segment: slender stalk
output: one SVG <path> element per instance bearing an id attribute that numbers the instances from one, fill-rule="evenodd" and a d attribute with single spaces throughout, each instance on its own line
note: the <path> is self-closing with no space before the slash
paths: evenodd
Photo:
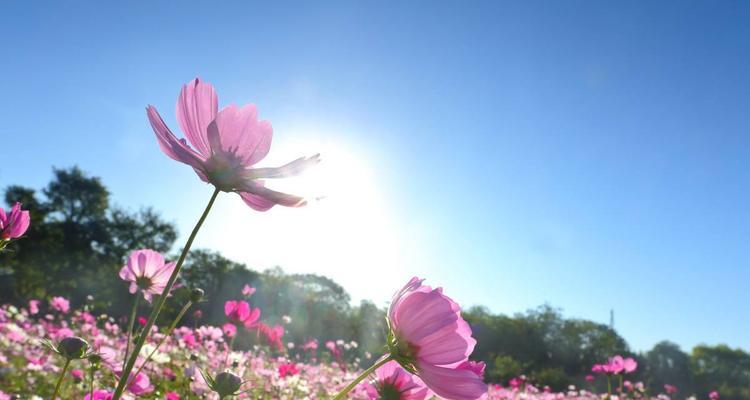
<path id="1" fill-rule="evenodd" d="M 92 365 L 90 368 L 90 389 L 89 400 L 94 400 L 94 379 L 95 369 Z"/>
<path id="2" fill-rule="evenodd" d="M 71 361 L 70 359 L 66 358 L 66 360 L 62 370 L 57 381 L 53 396 L 52 395 L 52 400 L 56 399 L 58 395 L 60 387 L 68 368 Z"/>
<path id="3" fill-rule="evenodd" d="M 204 211 L 190 235 L 162 294 L 159 296 L 146 324 L 135 345 L 133 352 L 130 356 L 123 370 L 114 393 L 112 400 L 120 400 L 122 394 L 129 379 L 138 355 L 150 332 L 163 306 L 168 295 L 177 279 L 180 270 L 196 236 L 207 216 L 216 198 L 219 193 L 219 189 L 215 189 Z"/>
<path id="4" fill-rule="evenodd" d="M 124 370 L 129 354 L 130 346 L 131 342 L 132 332 L 134 328 L 135 319 L 139 302 L 140 295 L 141 294 L 139 289 L 135 294 L 135 298 L 133 302 L 133 305 L 131 310 L 127 333 L 127 339 L 125 353 L 123 360 L 123 370 Z"/>
<path id="5" fill-rule="evenodd" d="M 183 307 L 171 324 L 166 332 L 162 338 L 156 346 L 151 352 L 146 359 L 133 375 L 136 376 L 141 372 L 146 365 L 152 358 L 160 347 L 172 333 L 179 322 L 190 307 L 192 305 L 192 301 L 188 301 Z"/>
<path id="6" fill-rule="evenodd" d="M 333 398 L 333 400 L 340 400 L 345 398 L 348 393 L 352 390 L 364 379 L 368 376 L 373 373 L 379 368 L 385 364 L 393 359 L 391 355 L 383 358 L 364 371 L 360 375 Z"/>
<path id="7" fill-rule="evenodd" d="M 231 339 L 226 352 L 224 361 L 223 363 L 224 367 L 226 367 L 228 362 L 229 354 L 232 352 L 233 344 L 237 335 L 239 334 L 239 328 L 237 332 L 235 334 Z"/>

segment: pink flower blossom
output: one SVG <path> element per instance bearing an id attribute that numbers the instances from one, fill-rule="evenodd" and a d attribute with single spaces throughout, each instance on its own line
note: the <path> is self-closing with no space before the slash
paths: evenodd
<path id="1" fill-rule="evenodd" d="M 374 382 L 365 384 L 368 399 L 388 399 L 411 400 L 421 400 L 426 399 L 429 393 L 429 389 L 425 385 L 420 378 L 407 372 L 396 361 L 390 361 L 378 369 L 375 374 L 376 376 Z"/>
<path id="2" fill-rule="evenodd" d="M 90 394 L 86 394 L 86 395 L 83 400 L 111 400 L 113 397 L 113 393 L 108 392 L 103 390 L 95 390 L 93 394 L 93 399 Z"/>
<path id="3" fill-rule="evenodd" d="M 285 331 L 283 326 L 277 325 L 271 327 L 263 323 L 259 323 L 256 328 L 259 334 L 261 334 L 266 342 L 266 343 L 280 351 L 282 351 L 284 347 L 281 339 Z"/>
<path id="4" fill-rule="evenodd" d="M 465 364 L 477 341 L 471 337 L 471 329 L 466 321 L 460 316 L 460 306 L 451 299 L 443 294 L 442 289 L 433 289 L 422 284 L 422 280 L 414 277 L 394 296 L 388 311 L 388 319 L 391 330 L 391 339 L 389 345 L 393 357 L 408 370 L 413 370 L 431 390 L 441 397 L 457 400 L 471 400 L 480 398 L 487 393 L 487 385 L 483 383 L 481 376 L 473 369 L 459 366 Z"/>
<path id="5" fill-rule="evenodd" d="M 243 301 L 235 301 L 231 300 L 226 302 L 224 307 L 225 313 L 230 322 L 239 325 L 244 325 L 248 330 L 256 324 L 260 317 L 261 312 L 259 308 L 251 308 L 247 302 Z"/>
<path id="6" fill-rule="evenodd" d="M 243 296 L 248 297 L 249 297 L 256 292 L 256 288 L 249 286 L 251 285 L 245 284 L 243 287 L 241 292 Z"/>
<path id="7" fill-rule="evenodd" d="M 126 265 L 122 267 L 119 273 L 120 278 L 130 283 L 129 292 L 134 294 L 139 289 L 147 301 L 151 302 L 153 295 L 160 295 L 164 290 L 175 267 L 175 262 L 166 263 L 162 255 L 155 251 L 148 249 L 141 249 L 133 252 L 128 258 Z"/>
<path id="8" fill-rule="evenodd" d="M 595 377 L 594 376 L 589 374 L 585 376 L 585 380 L 588 382 L 591 382 L 595 380 Z"/>
<path id="9" fill-rule="evenodd" d="M 167 392 L 166 395 L 165 400 L 180 400 L 181 398 L 178 393 L 174 392 Z"/>
<path id="10" fill-rule="evenodd" d="M 29 312 L 32 316 L 39 313 L 39 308 L 40 300 L 31 299 L 33 300 L 29 300 Z"/>
<path id="11" fill-rule="evenodd" d="M 23 235 L 30 225 L 30 218 L 29 211 L 21 210 L 21 203 L 16 202 L 9 214 L 6 214 L 5 210 L 0 207 L 0 241 L 5 241 L 17 238 Z"/>
<path id="12" fill-rule="evenodd" d="M 719 392 L 714 390 L 709 393 L 709 399 L 712 400 L 718 400 L 720 397 Z"/>
<path id="13" fill-rule="evenodd" d="M 310 339 L 304 343 L 302 347 L 303 350 L 308 351 L 313 351 L 317 350 L 318 346 L 318 341 L 315 339 Z"/>
<path id="14" fill-rule="evenodd" d="M 287 376 L 293 376 L 299 373 L 299 371 L 297 368 L 295 363 L 281 363 L 278 368 L 278 372 L 280 377 L 283 378 Z"/>
<path id="15" fill-rule="evenodd" d="M 147 318 L 143 317 L 144 316 L 140 316 L 139 315 L 138 320 L 139 325 L 144 326 L 147 324 Z"/>
<path id="16" fill-rule="evenodd" d="M 273 131 L 270 121 L 258 121 L 256 105 L 250 104 L 240 107 L 232 104 L 218 111 L 218 97 L 213 86 L 196 78 L 182 88 L 176 107 L 177 121 L 187 139 L 177 139 L 153 106 L 148 106 L 147 114 L 162 151 L 171 158 L 192 167 L 202 181 L 215 185 L 218 190 L 238 193 L 248 206 L 259 211 L 265 211 L 277 204 L 294 207 L 306 204 L 304 198 L 271 190 L 265 187 L 263 179 L 280 178 L 296 175 L 319 161 L 319 156 L 298 159 L 278 168 L 250 168 L 266 157 L 270 149 Z"/>
<path id="17" fill-rule="evenodd" d="M 677 387 L 670 384 L 665 384 L 664 387 L 665 392 L 670 395 L 675 393 L 678 391 Z"/>
<path id="18" fill-rule="evenodd" d="M 78 369 L 73 369 L 75 370 L 71 370 L 70 373 L 73 378 L 76 382 L 80 382 L 83 380 L 84 376 L 84 374 L 82 370 Z"/>
<path id="19" fill-rule="evenodd" d="M 70 308 L 70 304 L 68 300 L 62 297 L 57 296 L 52 298 L 50 302 L 50 306 L 54 309 L 64 314 L 69 312 Z"/>
<path id="20" fill-rule="evenodd" d="M 234 324 L 230 323 L 225 323 L 222 327 L 223 334 L 228 337 L 231 338 L 235 336 L 237 332 L 237 328 Z"/>

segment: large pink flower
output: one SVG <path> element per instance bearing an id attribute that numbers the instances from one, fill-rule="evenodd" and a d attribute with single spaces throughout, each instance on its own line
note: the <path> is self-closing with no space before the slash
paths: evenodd
<path id="1" fill-rule="evenodd" d="M 247 302 L 230 300 L 226 302 L 224 307 L 225 313 L 230 322 L 239 325 L 244 325 L 246 329 L 250 329 L 256 324 L 260 317 L 262 311 L 258 308 L 251 308 Z"/>
<path id="2" fill-rule="evenodd" d="M 29 211 L 21 210 L 21 203 L 16 202 L 8 215 L 0 206 L 0 241 L 13 239 L 22 236 L 28 228 L 30 224 L 30 218 Z"/>
<path id="3" fill-rule="evenodd" d="M 467 361 L 477 341 L 471 337 L 471 328 L 460 314 L 460 306 L 442 293 L 442 289 L 422 285 L 422 280 L 414 277 L 394 296 L 388 311 L 388 319 L 390 328 L 389 345 L 392 356 L 406 369 L 420 376 L 426 385 L 439 396 L 447 399 L 464 400 L 480 399 L 487 391 L 487 386 L 475 369 L 468 366 Z"/>
<path id="4" fill-rule="evenodd" d="M 407 372 L 396 361 L 391 361 L 380 367 L 376 372 L 376 376 L 373 382 L 365 384 L 367 394 L 369 399 L 387 399 L 410 400 L 422 400 L 426 398 L 429 393 L 429 389 L 425 385 L 420 378 Z"/>
<path id="5" fill-rule="evenodd" d="M 130 283 L 129 291 L 134 294 L 139 288 L 147 301 L 151 302 L 153 295 L 160 295 L 164 290 L 175 267 L 175 262 L 166 263 L 162 255 L 155 251 L 148 249 L 141 249 L 133 252 L 129 257 L 125 266 L 122 267 L 119 273 L 120 278 Z"/>
<path id="6" fill-rule="evenodd" d="M 177 120 L 187 139 L 177 139 L 152 105 L 147 108 L 148 117 L 163 152 L 173 159 L 191 166 L 201 179 L 226 192 L 237 192 L 248 205 L 257 211 L 265 211 L 277 204 L 293 207 L 307 204 L 303 198 L 265 188 L 263 179 L 280 178 L 295 175 L 319 161 L 319 156 L 297 159 L 279 168 L 250 168 L 266 156 L 270 148 L 273 131 L 270 122 L 258 120 L 256 106 L 251 104 L 240 107 L 231 104 L 218 111 L 218 98 L 213 86 L 197 79 L 183 86 L 176 107 Z"/>

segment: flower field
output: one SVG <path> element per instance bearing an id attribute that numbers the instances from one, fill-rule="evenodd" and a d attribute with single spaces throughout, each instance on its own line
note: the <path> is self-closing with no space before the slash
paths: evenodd
<path id="1" fill-rule="evenodd" d="M 137 365 L 141 365 L 153 351 L 152 359 L 136 376 L 127 387 L 126 398 L 159 399 L 217 399 L 218 395 L 210 389 L 201 373 L 213 374 L 225 369 L 233 371 L 243 380 L 242 391 L 236 398 L 259 399 L 329 399 L 362 372 L 361 365 L 372 365 L 373 359 L 345 361 L 349 350 L 356 348 L 357 343 L 340 341 L 319 345 L 316 340 L 299 343 L 284 342 L 273 338 L 245 351 L 229 350 L 234 329 L 211 326 L 179 327 L 170 334 L 154 333 L 142 350 Z M 0 308 L 0 384 L 0 399 L 48 399 L 54 390 L 55 378 L 61 373 L 63 358 L 44 346 L 40 338 L 48 338 L 54 342 L 73 336 L 84 338 L 102 359 L 95 364 L 91 359 L 72 361 L 60 391 L 63 399 L 89 399 L 93 385 L 93 399 L 110 399 L 122 366 L 127 337 L 114 318 L 104 315 L 95 316 L 84 310 L 71 310 L 64 298 L 58 297 L 46 302 L 32 301 L 29 306 L 21 309 L 6 305 Z M 383 367 L 354 389 L 348 396 L 354 399 L 424 399 L 433 395 L 421 382 L 417 382 L 397 365 Z M 607 393 L 594 393 L 572 387 L 566 392 L 554 393 L 526 382 L 520 377 L 510 381 L 506 386 L 496 384 L 488 385 L 487 399 L 598 399 L 607 397 Z M 624 382 L 625 398 L 646 398 L 641 385 Z M 392 382 L 404 392 L 395 397 L 381 396 L 379 382 Z M 233 308 L 227 317 L 228 321 L 236 320 L 237 314 Z M 608 364 L 593 366 L 595 371 L 611 368 Z M 154 353 L 155 346 L 163 340 L 162 346 Z M 667 388 L 660 398 L 668 399 Z M 635 368 L 625 361 L 626 368 Z"/>

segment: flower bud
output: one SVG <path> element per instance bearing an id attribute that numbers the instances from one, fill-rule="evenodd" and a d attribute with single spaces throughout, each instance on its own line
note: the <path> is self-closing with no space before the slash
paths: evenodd
<path id="1" fill-rule="evenodd" d="M 88 349 L 89 345 L 84 339 L 77 337 L 67 337 L 61 340 L 58 344 L 57 348 L 61 355 L 70 360 L 75 359 L 80 359 L 84 357 Z"/>
<path id="2" fill-rule="evenodd" d="M 93 355 L 89 356 L 89 361 L 91 364 L 93 366 L 98 368 L 101 363 L 102 359 L 102 357 L 98 354 L 91 354 Z"/>
<path id="3" fill-rule="evenodd" d="M 220 397 L 232 395 L 239 391 L 242 382 L 240 377 L 233 373 L 229 372 L 222 372 L 216 375 L 213 390 L 218 393 Z"/>
<path id="4" fill-rule="evenodd" d="M 193 288 L 190 294 L 190 301 L 194 303 L 201 301 L 204 296 L 205 293 L 203 289 L 199 288 Z"/>

